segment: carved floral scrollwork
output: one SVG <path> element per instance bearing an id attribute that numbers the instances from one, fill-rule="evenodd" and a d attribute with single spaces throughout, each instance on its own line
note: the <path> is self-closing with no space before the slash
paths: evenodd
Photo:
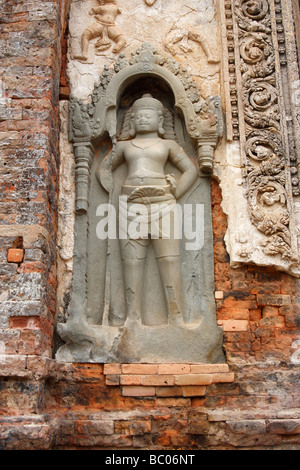
<path id="1" fill-rule="evenodd" d="M 284 259 L 290 259 L 292 255 L 290 227 L 290 218 L 287 203 L 287 183 L 286 178 L 284 145 L 282 138 L 278 93 L 277 88 L 275 50 L 272 37 L 272 20 L 269 0 L 234 0 L 234 12 L 238 28 L 238 40 L 240 69 L 240 79 L 242 87 L 240 94 L 242 105 L 245 128 L 244 142 L 245 168 L 249 214 L 252 222 L 260 232 L 264 234 L 266 238 L 261 243 L 262 251 L 268 255 L 279 255 Z"/>
<path id="2" fill-rule="evenodd" d="M 269 160 L 260 164 L 258 168 L 252 168 L 249 174 L 249 181 L 248 194 L 251 220 L 256 226 L 258 230 L 269 237 L 268 240 L 263 241 L 262 244 L 265 254 L 272 255 L 280 254 L 284 260 L 291 258 L 291 238 L 289 228 L 289 215 L 287 207 L 286 191 L 284 187 L 285 181 L 285 164 L 284 159 L 273 155 Z"/>

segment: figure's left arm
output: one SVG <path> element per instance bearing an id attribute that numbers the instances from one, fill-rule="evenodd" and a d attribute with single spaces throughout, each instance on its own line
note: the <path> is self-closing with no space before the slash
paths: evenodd
<path id="1" fill-rule="evenodd" d="M 176 187 L 173 191 L 174 196 L 177 200 L 181 198 L 192 186 L 195 182 L 198 176 L 198 172 L 196 166 L 193 162 L 184 151 L 176 142 L 170 141 L 169 158 L 170 162 L 182 173 L 176 183 Z"/>

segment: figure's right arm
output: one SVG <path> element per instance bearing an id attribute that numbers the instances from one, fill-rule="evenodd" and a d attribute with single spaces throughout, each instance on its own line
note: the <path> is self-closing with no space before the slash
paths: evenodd
<path id="1" fill-rule="evenodd" d="M 123 163 L 124 159 L 124 155 L 123 146 L 121 142 L 117 142 L 114 151 L 110 151 L 100 163 L 96 171 L 96 176 L 98 181 L 104 188 L 108 193 L 112 190 L 113 186 L 112 172 L 119 166 Z"/>

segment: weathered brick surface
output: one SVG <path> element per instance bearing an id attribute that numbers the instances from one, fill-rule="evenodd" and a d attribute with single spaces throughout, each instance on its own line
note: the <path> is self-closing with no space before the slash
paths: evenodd
<path id="1" fill-rule="evenodd" d="M 21 0 L 1 2 L 1 14 L 0 71 L 2 92 L 0 110 L 0 149 L 1 153 L 0 174 L 0 327 L 15 333 L 11 335 L 4 331 L 1 340 L 1 353 L 14 354 L 32 354 L 52 356 L 53 323 L 55 312 L 55 239 L 57 220 L 57 176 L 59 160 L 58 143 L 58 106 L 61 45 L 60 44 L 60 4 L 59 0 L 40 2 L 33 0 L 29 2 Z"/>

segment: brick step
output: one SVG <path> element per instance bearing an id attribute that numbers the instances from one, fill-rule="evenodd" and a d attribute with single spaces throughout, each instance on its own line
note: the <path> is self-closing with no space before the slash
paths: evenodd
<path id="1" fill-rule="evenodd" d="M 122 396 L 141 397 L 151 396 L 166 397 L 181 397 L 204 396 L 206 392 L 206 387 L 214 383 L 230 383 L 234 381 L 234 374 L 230 372 L 227 364 L 121 364 L 104 364 L 104 374 L 106 377 L 106 385 L 111 386 L 120 386 L 122 391 Z"/>

